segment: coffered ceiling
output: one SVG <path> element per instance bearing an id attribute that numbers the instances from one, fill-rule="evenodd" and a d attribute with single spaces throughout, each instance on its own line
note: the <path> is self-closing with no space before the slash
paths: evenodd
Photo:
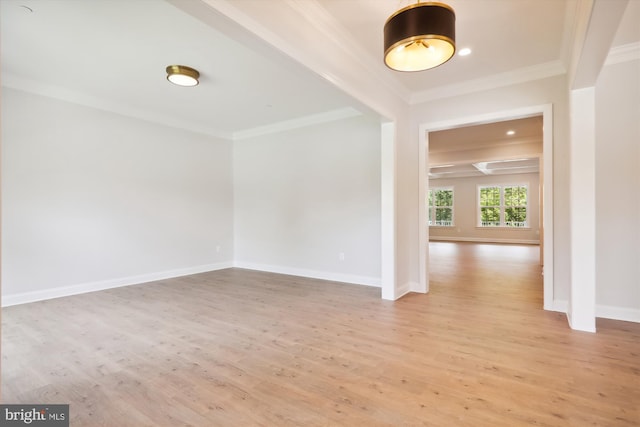
<path id="1" fill-rule="evenodd" d="M 542 153 L 543 145 L 543 124 L 542 115 L 527 118 L 503 121 L 492 123 L 462 127 L 429 133 L 429 149 L 430 161 L 428 174 L 430 179 L 442 179 L 510 174 L 533 173 L 539 172 L 539 159 Z"/>

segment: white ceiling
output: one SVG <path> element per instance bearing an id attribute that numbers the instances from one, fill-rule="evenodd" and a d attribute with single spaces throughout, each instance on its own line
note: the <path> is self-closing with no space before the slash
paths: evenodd
<path id="1" fill-rule="evenodd" d="M 458 49 L 465 47 L 472 49 L 472 54 L 465 57 L 456 56 L 443 66 L 427 71 L 415 73 L 393 73 L 410 92 L 420 92 L 463 81 L 479 79 L 540 64 L 559 65 L 553 63 L 562 59 L 563 44 L 568 37 L 565 24 L 572 25 L 571 17 L 567 17 L 576 4 L 576 0 L 510 0 L 450 0 L 446 2 L 456 11 L 456 43 Z M 382 29 L 386 20 L 396 9 L 416 2 L 391 0 L 320 0 L 324 7 L 343 24 L 371 57 L 382 58 L 383 34 Z"/>
<path id="2" fill-rule="evenodd" d="M 429 155 L 439 154 L 440 162 L 431 162 L 428 173 L 430 179 L 442 179 L 509 174 L 534 173 L 539 173 L 539 156 L 542 152 L 543 126 L 542 115 L 525 118 L 510 120 L 478 125 L 467 126 L 439 131 L 429 132 Z M 481 160 L 476 159 L 479 151 L 484 153 Z M 509 155 L 505 155 L 504 147 L 510 147 Z M 537 147 L 532 153 L 530 145 Z M 455 157 L 448 155 L 455 152 Z M 452 157 L 457 160 L 451 162 Z"/>
<path id="3" fill-rule="evenodd" d="M 185 12 L 186 0 L 0 0 L 0 57 L 3 86 L 27 90 L 146 119 L 220 136 L 237 137 L 277 124 L 329 120 L 369 110 L 344 94 L 328 82 L 253 36 L 208 6 L 196 15 Z M 437 69 L 416 73 L 398 73 L 387 69 L 382 62 L 382 28 L 388 16 L 397 9 L 409 4 L 409 0 L 298 0 L 297 5 L 320 6 L 342 34 L 349 34 L 359 56 L 368 58 L 374 72 L 383 73 L 414 102 L 427 99 L 437 90 L 481 85 L 483 80 L 517 74 L 558 73 L 566 69 L 569 42 L 573 29 L 577 0 L 447 0 L 457 13 L 457 47 L 469 47 L 474 51 L 469 57 L 457 57 Z M 201 84 L 194 88 L 177 88 L 165 80 L 165 66 L 177 63 L 192 66 L 202 72 Z M 640 1 L 631 0 L 614 46 L 640 41 Z M 283 0 L 234 0 L 227 3 L 240 9 L 278 10 L 290 3 Z"/>
<path id="4" fill-rule="evenodd" d="M 542 139 L 543 122 L 542 116 L 535 116 L 526 118 L 503 121 L 479 125 L 466 126 L 429 133 L 429 153 L 437 153 L 455 151 L 464 151 L 492 147 L 499 145 L 520 144 L 532 141 L 541 143 Z M 513 134 L 507 134 L 513 130 Z"/>
<path id="5" fill-rule="evenodd" d="M 325 81 L 285 58 L 263 49 L 258 41 L 244 39 L 239 42 L 162 0 L 0 0 L 0 33 L 3 85 L 39 87 L 44 92 L 65 96 L 71 100 L 95 104 L 160 121 L 224 136 L 277 122 L 332 112 L 354 105 L 353 101 Z M 182 64 L 192 66 L 201 72 L 201 84 L 193 88 L 181 88 L 166 82 L 165 67 L 171 64 Z M 219 27 L 230 33 L 236 30 L 219 17 L 212 15 Z"/>

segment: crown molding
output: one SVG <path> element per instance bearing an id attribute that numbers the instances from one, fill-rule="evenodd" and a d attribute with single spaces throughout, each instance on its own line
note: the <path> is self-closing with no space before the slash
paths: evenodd
<path id="1" fill-rule="evenodd" d="M 577 90 L 594 86 L 611 50 L 611 46 L 627 6 L 627 1 L 611 2 L 596 0 L 581 0 L 578 10 L 579 20 L 578 30 L 574 39 L 572 60 L 569 69 L 568 78 L 570 90 Z"/>
<path id="2" fill-rule="evenodd" d="M 511 71 L 492 75 L 484 78 L 475 79 L 455 84 L 447 85 L 436 88 L 414 93 L 411 97 L 410 104 L 413 105 L 439 99 L 463 95 L 517 84 L 565 74 L 566 70 L 560 59 L 549 62 L 526 67 Z"/>
<path id="3" fill-rule="evenodd" d="M 59 86 L 49 84 L 8 73 L 3 73 L 1 86 L 29 93 L 56 99 L 75 104 L 121 115 L 161 125 L 189 131 L 223 139 L 232 140 L 233 134 L 228 132 L 224 132 L 195 123 L 178 119 L 174 117 L 132 107 L 125 104 L 111 101 Z"/>
<path id="4" fill-rule="evenodd" d="M 569 86 L 572 87 L 577 72 L 580 59 L 584 46 L 588 30 L 589 22 L 594 5 L 594 0 L 577 0 L 573 8 L 567 3 L 567 20 L 570 20 L 572 24 L 570 31 L 565 35 L 569 38 L 566 39 L 567 59 L 566 65 L 568 64 L 567 70 L 569 81 Z"/>
<path id="5" fill-rule="evenodd" d="M 267 125 L 253 128 L 233 133 L 233 140 L 241 140 L 269 134 L 277 133 L 309 126 L 360 116 L 363 114 L 355 109 L 347 106 L 346 108 L 338 109 L 316 114 L 306 116 L 294 119 L 282 121 Z"/>
<path id="6" fill-rule="evenodd" d="M 55 99 L 153 123 L 227 140 L 234 140 L 243 139 L 290 130 L 323 123 L 354 117 L 361 116 L 361 112 L 351 107 L 333 110 L 274 123 L 267 125 L 235 132 L 225 132 L 200 125 L 196 123 L 177 119 L 173 117 L 144 110 L 133 108 L 127 105 L 96 97 L 62 87 L 45 83 L 8 73 L 2 73 L 2 86 L 8 88 Z"/>
<path id="7" fill-rule="evenodd" d="M 575 2 L 569 1 L 566 2 L 564 23 L 563 28 L 563 33 L 560 52 L 560 60 L 565 64 L 571 64 L 573 60 L 573 48 L 577 33 L 581 24 L 581 20 L 580 9 L 585 6 L 583 3 L 588 0 L 576 0 Z"/>
<path id="8" fill-rule="evenodd" d="M 627 44 L 618 46 L 611 48 L 607 57 L 605 61 L 605 65 L 611 65 L 626 62 L 637 60 L 640 60 L 640 42 L 635 42 Z"/>
<path id="9" fill-rule="evenodd" d="M 329 82 L 360 103 L 364 107 L 386 118 L 393 118 L 405 112 L 411 92 L 384 71 L 379 63 L 371 56 L 364 53 L 348 31 L 316 0 L 301 1 L 295 0 L 283 0 L 270 8 L 270 19 L 263 20 L 239 7 L 240 2 L 229 0 L 201 0 L 201 1 L 279 51 Z M 309 42 L 305 42 L 309 37 L 313 37 Z M 331 51 L 331 55 L 322 54 Z"/>
<path id="10" fill-rule="evenodd" d="M 332 40 L 336 46 L 340 47 L 348 53 L 350 57 L 366 70 L 368 75 L 372 76 L 404 101 L 408 103 L 411 97 L 411 93 L 407 88 L 385 71 L 389 70 L 382 64 L 380 60 L 366 53 L 359 44 L 353 41 L 354 39 L 350 32 L 331 14 L 316 0 L 310 0 L 303 2 L 292 0 L 287 0 L 288 5 L 302 16 L 320 32 L 324 38 Z"/>

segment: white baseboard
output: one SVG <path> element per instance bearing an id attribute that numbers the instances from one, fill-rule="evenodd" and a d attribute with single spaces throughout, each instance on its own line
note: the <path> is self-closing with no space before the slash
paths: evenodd
<path id="1" fill-rule="evenodd" d="M 388 293 L 382 292 L 382 299 L 389 301 L 395 301 L 412 292 L 411 288 L 412 284 L 408 282 L 399 287 L 392 289 L 392 292 Z"/>
<path id="2" fill-rule="evenodd" d="M 540 240 L 514 239 L 488 238 L 462 237 L 436 236 L 429 235 L 429 241 L 441 241 L 464 242 L 489 243 L 519 244 L 536 245 L 540 244 Z"/>
<path id="3" fill-rule="evenodd" d="M 612 306 L 600 305 L 596 305 L 596 317 L 603 318 L 626 321 L 640 323 L 640 309 Z"/>
<path id="4" fill-rule="evenodd" d="M 229 261 L 220 263 L 202 265 L 159 272 L 113 279 L 106 280 L 36 291 L 6 295 L 2 295 L 2 307 L 6 307 L 21 304 L 62 297 L 96 291 L 144 283 L 183 276 L 200 273 L 218 270 L 232 267 L 233 263 Z"/>
<path id="5" fill-rule="evenodd" d="M 284 266 L 260 264 L 242 261 L 235 261 L 233 266 L 239 268 L 269 272 L 317 279 L 377 287 L 381 287 L 381 277 L 376 277 L 363 276 L 312 270 L 302 269 Z"/>
<path id="6" fill-rule="evenodd" d="M 566 313 L 568 312 L 568 301 L 566 300 L 553 300 L 551 309 L 549 310 L 552 311 Z"/>
<path id="7" fill-rule="evenodd" d="M 596 317 L 609 319 L 626 321 L 640 323 L 640 309 L 612 306 L 602 305 L 596 304 L 595 311 Z M 551 310 L 559 312 L 568 313 L 568 300 L 554 300 Z"/>
<path id="8" fill-rule="evenodd" d="M 418 286 L 418 284 L 408 282 L 399 287 L 395 290 L 395 300 L 397 300 L 408 294 L 413 291 L 412 290 L 412 286 Z"/>

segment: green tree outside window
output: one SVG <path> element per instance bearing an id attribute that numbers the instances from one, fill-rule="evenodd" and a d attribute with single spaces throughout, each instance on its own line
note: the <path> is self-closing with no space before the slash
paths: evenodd
<path id="1" fill-rule="evenodd" d="M 453 226 L 453 188 L 434 188 L 429 190 L 428 197 L 428 224 L 431 226 Z"/>
<path id="2" fill-rule="evenodd" d="M 480 227 L 527 227 L 528 186 L 524 185 L 516 186 L 488 186 L 479 188 Z"/>

